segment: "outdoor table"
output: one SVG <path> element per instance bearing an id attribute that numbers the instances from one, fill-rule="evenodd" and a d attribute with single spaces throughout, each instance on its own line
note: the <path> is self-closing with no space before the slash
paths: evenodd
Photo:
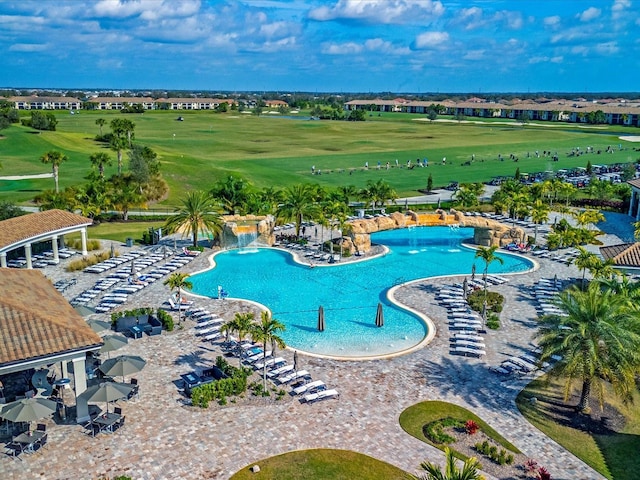
<path id="1" fill-rule="evenodd" d="M 139 327 L 141 326 L 135 325 L 130 328 L 131 335 L 132 333 L 133 338 L 138 339 L 142 337 L 143 329 Z"/>
<path id="2" fill-rule="evenodd" d="M 13 441 L 21 445 L 21 451 L 28 453 L 33 453 L 35 450 L 35 445 L 44 437 L 45 433 L 39 431 L 35 431 L 30 433 L 26 432 L 19 435 L 13 438 Z"/>
<path id="3" fill-rule="evenodd" d="M 114 425 L 118 423 L 121 419 L 122 415 L 115 413 L 107 413 L 96 417 L 93 421 L 93 423 L 98 425 L 100 431 L 112 433 Z"/>
<path id="4" fill-rule="evenodd" d="M 202 379 L 195 373 L 187 373 L 189 374 L 185 374 L 181 375 L 181 376 L 185 382 L 185 383 L 188 388 L 192 388 L 197 385 L 201 383 Z"/>

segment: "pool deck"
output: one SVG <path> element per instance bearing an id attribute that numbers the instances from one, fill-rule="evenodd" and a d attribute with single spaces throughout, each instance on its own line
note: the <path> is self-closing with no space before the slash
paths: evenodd
<path id="1" fill-rule="evenodd" d="M 396 290 L 395 299 L 429 317 L 436 326 L 435 337 L 429 345 L 408 355 L 383 360 L 361 361 L 328 360 L 300 355 L 300 368 L 308 369 L 314 380 L 321 380 L 341 393 L 339 398 L 306 405 L 287 395 L 284 400 L 256 399 L 240 405 L 212 406 L 205 410 L 188 407 L 174 384 L 183 373 L 203 368 L 222 352 L 218 345 L 201 342 L 195 333 L 193 321 L 184 321 L 184 327 L 161 335 L 133 340 L 112 355 L 135 354 L 148 360 L 145 369 L 137 375 L 140 385 L 140 399 L 119 403 L 127 417 L 126 427 L 113 434 L 87 435 L 79 425 L 50 423 L 48 447 L 35 454 L 22 456 L 22 461 L 0 456 L 0 477 L 7 479 L 61 479 L 74 478 L 89 479 L 127 475 L 135 479 L 225 479 L 238 470 L 263 458 L 299 449 L 330 448 L 355 450 L 414 473 L 422 461 L 444 462 L 442 452 L 406 434 L 398 424 L 398 417 L 405 408 L 424 400 L 443 400 L 468 408 L 485 420 L 529 457 L 548 469 L 556 480 L 587 480 L 604 478 L 529 424 L 519 413 L 513 402 L 517 394 L 531 378 L 499 377 L 488 370 L 509 356 L 529 351 L 537 314 L 527 288 L 540 278 L 575 278 L 581 275 L 575 267 L 547 259 L 538 259 L 541 268 L 525 274 L 513 275 L 508 283 L 492 288 L 505 296 L 506 304 L 501 320 L 502 328 L 485 334 L 487 357 L 476 359 L 450 355 L 446 312 L 434 299 L 437 288 L 457 280 L 444 278 L 415 282 Z M 139 306 L 159 306 L 168 298 L 169 290 L 159 281 L 131 297 L 123 309 Z M 239 311 L 257 311 L 257 306 L 236 301 L 195 298 L 196 304 L 205 307 L 229 320 Z M 64 295 L 71 297 L 97 280 L 97 275 L 77 273 L 78 283 Z M 201 255 L 180 271 L 188 273 L 207 268 L 207 255 Z M 45 271 L 53 281 L 72 276 L 53 266 Z M 288 350 L 281 353 L 291 364 L 293 352 Z M 67 393 L 67 403 L 74 402 Z"/>

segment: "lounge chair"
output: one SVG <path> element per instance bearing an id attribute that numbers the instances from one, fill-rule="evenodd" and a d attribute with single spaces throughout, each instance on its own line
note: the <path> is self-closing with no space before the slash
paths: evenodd
<path id="1" fill-rule="evenodd" d="M 459 353 L 466 356 L 469 355 L 473 356 L 478 357 L 486 355 L 486 351 L 479 349 L 472 348 L 461 346 L 456 346 L 451 349 L 452 352 Z"/>
<path id="2" fill-rule="evenodd" d="M 283 375 L 288 374 L 294 370 L 294 366 L 292 365 L 285 365 L 283 366 L 275 369 L 268 372 L 267 371 L 267 376 L 270 378 L 275 378 L 281 375 Z"/>
<path id="3" fill-rule="evenodd" d="M 299 370 L 301 371 L 294 372 L 288 375 L 279 378 L 278 381 L 280 384 L 284 384 L 292 382 L 292 381 L 307 377 L 311 374 L 306 370 Z"/>
<path id="4" fill-rule="evenodd" d="M 334 389 L 324 390 L 308 395 L 305 395 L 304 399 L 306 403 L 312 403 L 321 400 L 331 398 L 338 397 L 339 395 L 338 391 Z"/>
<path id="5" fill-rule="evenodd" d="M 252 366 L 256 369 L 262 369 L 264 366 L 269 367 L 273 365 L 281 364 L 281 363 L 285 362 L 285 359 L 281 357 L 277 357 L 275 358 L 269 358 L 264 362 L 257 362 Z"/>
<path id="6" fill-rule="evenodd" d="M 461 346 L 466 347 L 483 350 L 487 347 L 486 346 L 485 344 L 481 342 L 477 342 L 463 339 L 455 338 L 453 342 L 454 346 Z"/>
<path id="7" fill-rule="evenodd" d="M 299 395 L 305 393 L 315 393 L 315 390 L 321 389 L 325 387 L 325 383 L 321 380 L 317 380 L 300 386 L 293 389 L 292 392 L 295 395 Z"/>

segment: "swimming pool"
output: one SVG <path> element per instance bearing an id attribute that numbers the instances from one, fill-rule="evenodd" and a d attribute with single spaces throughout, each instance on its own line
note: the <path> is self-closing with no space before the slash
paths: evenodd
<path id="1" fill-rule="evenodd" d="M 428 333 L 427 325 L 415 315 L 390 303 L 386 295 L 390 287 L 421 278 L 444 275 L 469 274 L 475 261 L 478 273 L 484 270 L 484 262 L 474 259 L 475 251 L 461 245 L 462 241 L 473 237 L 473 228 L 451 229 L 447 227 L 420 227 L 372 233 L 372 242 L 385 245 L 390 249 L 386 255 L 365 261 L 332 266 L 311 268 L 297 263 L 288 252 L 271 248 L 227 251 L 215 255 L 215 268 L 190 276 L 194 293 L 214 297 L 220 284 L 232 297 L 255 301 L 271 309 L 274 317 L 287 326 L 281 336 L 289 347 L 314 354 L 339 357 L 365 357 L 386 355 L 406 350 L 420 343 Z M 533 264 L 522 257 L 500 254 L 505 263 L 492 262 L 488 270 L 494 273 L 509 273 L 527 271 Z M 378 301 L 384 304 L 384 326 L 380 328 L 374 326 Z M 317 331 L 318 307 L 323 305 L 326 328 L 324 332 Z"/>

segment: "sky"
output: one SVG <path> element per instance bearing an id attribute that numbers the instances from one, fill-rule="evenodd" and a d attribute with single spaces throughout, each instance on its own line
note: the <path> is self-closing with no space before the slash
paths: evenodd
<path id="1" fill-rule="evenodd" d="M 443 93 L 524 92 L 636 92 L 640 90 L 640 0 L 202 0 L 1 0 L 0 5 L 0 87 L 135 89 L 238 91 Z"/>

